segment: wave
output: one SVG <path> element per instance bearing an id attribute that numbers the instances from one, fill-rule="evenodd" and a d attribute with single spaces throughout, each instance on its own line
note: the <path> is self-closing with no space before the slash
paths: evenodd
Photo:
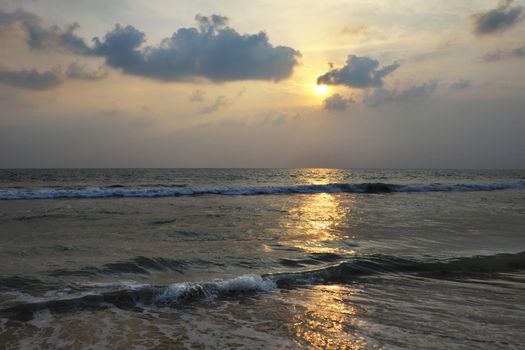
<path id="1" fill-rule="evenodd" d="M 441 261 L 424 261 L 379 255 L 357 257 L 334 265 L 314 270 L 305 270 L 300 272 L 259 275 L 245 275 L 230 279 L 205 282 L 186 282 L 176 283 L 166 286 L 154 286 L 149 284 L 133 285 L 124 285 L 120 283 L 109 283 L 97 286 L 106 292 L 93 292 L 75 297 L 20 304 L 0 310 L 0 317 L 24 321 L 30 320 L 34 312 L 47 308 L 52 312 L 64 312 L 75 311 L 81 308 L 105 308 L 114 306 L 122 309 L 151 305 L 161 307 L 174 307 L 192 302 L 214 299 L 220 297 L 238 297 L 260 293 L 270 292 L 279 288 L 291 288 L 308 285 L 340 283 L 349 283 L 363 277 L 390 274 L 408 274 L 428 278 L 461 280 L 461 279 L 493 277 L 497 274 L 525 270 L 525 252 L 515 254 L 499 254 L 491 256 L 483 256 L 465 257 Z M 32 281 L 15 281 L 24 286 Z"/>
<path id="2" fill-rule="evenodd" d="M 99 267 L 87 266 L 76 269 L 70 269 L 64 268 L 51 270 L 46 272 L 47 275 L 53 277 L 71 276 L 90 277 L 108 275 L 123 275 L 127 274 L 144 275 L 150 275 L 157 272 L 170 271 L 182 274 L 188 269 L 192 267 L 203 268 L 208 268 L 214 266 L 224 267 L 224 263 L 218 261 L 199 259 L 182 260 L 159 257 L 152 257 L 138 256 L 130 259 L 107 263 Z M 296 260 L 283 258 L 278 260 L 282 266 L 294 268 L 315 265 L 320 265 L 324 263 L 333 263 L 344 260 L 344 256 L 333 253 L 312 253 L 301 259 Z M 247 261 L 243 261 L 238 263 L 244 267 L 255 267 L 254 263 Z M 2 287 L 2 281 L 0 278 L 0 290 Z"/>
<path id="3" fill-rule="evenodd" d="M 187 263 L 186 261 L 165 258 L 159 257 L 151 258 L 143 256 L 138 256 L 129 260 L 119 261 L 105 264 L 99 268 L 89 266 L 78 269 L 60 269 L 49 271 L 46 275 L 55 277 L 66 276 L 84 276 L 105 275 L 136 274 L 142 274 L 146 275 L 151 273 L 151 271 L 168 271 L 166 270 L 182 273 L 184 268 Z"/>
<path id="4" fill-rule="evenodd" d="M 222 188 L 196 188 L 172 186 L 166 187 L 117 187 L 113 186 L 107 187 L 89 187 L 70 189 L 45 188 L 41 189 L 0 189 L 0 200 L 47 199 L 74 198 L 102 198 L 121 197 L 142 198 L 207 195 L 242 196 L 288 194 L 346 193 L 383 193 L 412 192 L 460 192 L 489 191 L 519 189 L 525 189 L 525 181 L 517 182 L 495 183 L 461 183 L 445 184 L 439 183 L 417 184 L 360 183 L 360 184 L 343 183 L 282 186 L 254 187 Z"/>
<path id="5" fill-rule="evenodd" d="M 499 254 L 491 256 L 482 256 L 464 257 L 441 261 L 424 261 L 381 255 L 375 255 L 360 257 L 342 262 L 338 264 L 318 269 L 289 273 L 270 275 L 275 281 L 277 286 L 282 287 L 293 286 L 301 284 L 336 283 L 347 283 L 359 277 L 386 274 L 412 274 L 429 278 L 454 278 L 476 277 L 521 270 L 525 270 L 525 252 L 513 254 Z"/>
<path id="6" fill-rule="evenodd" d="M 188 186 L 186 184 L 164 183 L 145 183 L 143 184 L 132 184 L 131 186 L 127 184 L 116 184 L 105 186 L 108 188 L 124 188 L 128 187 L 149 188 L 183 188 Z"/>
<path id="7" fill-rule="evenodd" d="M 57 313 L 63 313 L 77 311 L 81 309 L 88 309 L 105 308 L 113 306 L 124 309 L 134 308 L 138 306 L 153 305 L 161 307 L 172 307 L 205 299 L 212 299 L 223 296 L 236 296 L 268 291 L 275 289 L 276 285 L 272 279 L 256 275 L 244 275 L 232 279 L 198 283 L 190 282 L 175 283 L 165 287 L 158 287 L 147 284 L 132 286 L 128 286 L 124 289 L 114 289 L 123 286 L 118 283 L 107 283 L 108 288 L 113 290 L 101 293 L 85 293 L 77 297 L 62 299 L 46 300 L 28 303 L 23 303 L 0 310 L 0 317 L 23 322 L 30 321 L 34 313 L 44 309 Z"/>

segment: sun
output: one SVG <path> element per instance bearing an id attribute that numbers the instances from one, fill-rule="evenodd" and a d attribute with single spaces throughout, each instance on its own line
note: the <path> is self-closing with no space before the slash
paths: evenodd
<path id="1" fill-rule="evenodd" d="M 317 94 L 322 95 L 326 94 L 328 91 L 328 87 L 325 85 L 316 85 L 314 88 L 314 90 Z"/>

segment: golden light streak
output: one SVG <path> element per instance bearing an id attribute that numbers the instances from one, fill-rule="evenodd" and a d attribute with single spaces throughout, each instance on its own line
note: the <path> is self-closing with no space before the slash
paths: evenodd
<path id="1" fill-rule="evenodd" d="M 280 224 L 285 233 L 284 241 L 295 248 L 299 248 L 306 252 L 313 253 L 333 253 L 354 254 L 353 250 L 339 244 L 340 240 L 346 240 L 350 238 L 349 228 L 351 224 L 348 220 L 350 211 L 354 210 L 353 205 L 353 199 L 338 194 L 324 193 L 316 193 L 297 196 L 294 198 L 296 202 L 288 209 L 289 214 L 283 218 Z M 342 182 L 340 171 L 333 169 L 304 169 L 298 180 L 305 183 L 316 185 L 327 185 Z"/>
<path id="2" fill-rule="evenodd" d="M 293 330 L 296 342 L 302 347 L 316 349 L 336 349 L 357 350 L 370 348 L 367 339 L 362 335 L 361 328 L 367 326 L 362 319 L 363 310 L 349 300 L 354 295 L 358 295 L 360 291 L 351 286 L 330 285 L 332 286 L 316 286 L 309 291 L 309 295 L 302 295 L 306 299 L 302 304 L 300 309 L 294 317 Z"/>

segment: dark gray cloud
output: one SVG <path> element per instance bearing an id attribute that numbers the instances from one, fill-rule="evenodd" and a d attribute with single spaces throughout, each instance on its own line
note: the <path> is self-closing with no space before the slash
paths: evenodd
<path id="1" fill-rule="evenodd" d="M 55 70 L 40 72 L 34 69 L 30 70 L 14 70 L 0 69 L 0 83 L 20 88 L 35 90 L 44 90 L 51 89 L 61 84 L 62 80 L 59 72 Z"/>
<path id="2" fill-rule="evenodd" d="M 227 26 L 228 22 L 228 17 L 214 14 L 208 17 L 197 14 L 195 19 L 199 26 L 200 31 L 203 32 L 212 33 L 215 29 Z"/>
<path id="3" fill-rule="evenodd" d="M 240 34 L 226 25 L 227 17 L 215 15 L 209 17 L 197 15 L 198 28 L 180 28 L 171 37 L 163 39 L 158 46 L 141 47 L 145 40 L 145 34 L 131 26 L 117 26 L 102 39 L 94 38 L 95 46 L 92 51 L 93 54 L 105 57 L 107 65 L 119 69 L 125 73 L 166 81 L 185 81 L 203 78 L 216 82 L 243 80 L 269 80 L 278 81 L 289 77 L 293 72 L 293 68 L 298 64 L 299 52 L 289 47 L 281 46 L 274 47 L 269 43 L 267 35 L 263 32 L 256 34 Z"/>
<path id="4" fill-rule="evenodd" d="M 14 27 L 18 26 L 25 32 L 26 38 L 26 44 L 32 49 L 58 49 L 79 54 L 88 54 L 92 51 L 82 38 L 78 37 L 75 32 L 79 27 L 78 23 L 73 23 L 63 28 L 56 25 L 48 25 L 39 17 L 31 13 L 20 9 L 10 12 L 6 12 L 0 11 L 0 32 L 6 32 Z"/>
<path id="5" fill-rule="evenodd" d="M 14 10 L 16 11 L 10 12 L 0 11 L 0 32 L 5 32 L 11 29 L 15 26 L 21 24 L 27 23 L 40 25 L 42 22 L 40 18 L 33 14 L 25 11 L 21 9 Z"/>
<path id="6" fill-rule="evenodd" d="M 32 90 L 45 90 L 52 89 L 60 85 L 65 81 L 69 79 L 80 80 L 88 80 L 86 81 L 101 79 L 107 74 L 106 71 L 100 68 L 97 70 L 91 70 L 77 62 L 72 62 L 65 70 L 59 66 L 53 69 L 41 72 L 35 69 L 25 69 L 17 70 L 0 68 L 0 82 L 14 87 Z"/>
<path id="7" fill-rule="evenodd" d="M 37 17 L 33 15 L 26 12 L 22 10 L 18 9 L 18 10 L 11 12 L 0 11 L 0 30 L 5 30 L 8 26 L 13 25 L 26 19 L 29 17 Z"/>
<path id="8" fill-rule="evenodd" d="M 24 22 L 23 24 L 28 35 L 26 41 L 29 47 L 33 49 L 50 49 L 54 48 L 61 49 L 78 54 L 87 54 L 91 52 L 91 50 L 86 44 L 83 39 L 79 38 L 74 32 L 80 27 L 77 23 L 71 24 L 64 28 L 57 26 L 45 27 L 38 24 L 39 23 Z"/>
<path id="9" fill-rule="evenodd" d="M 525 58 L 525 46 L 519 47 L 508 50 L 497 50 L 488 52 L 481 57 L 479 61 L 486 62 L 493 62 L 502 60 L 513 59 Z"/>
<path id="10" fill-rule="evenodd" d="M 26 33 L 26 44 L 33 49 L 57 49 L 80 55 L 104 57 L 107 65 L 120 70 L 125 73 L 165 81 L 191 81 L 197 79 L 206 79 L 215 82 L 246 80 L 263 80 L 278 81 L 288 78 L 299 63 L 300 52 L 285 46 L 274 46 L 270 43 L 267 35 L 262 31 L 256 34 L 241 34 L 227 26 L 228 18 L 220 15 L 203 16 L 199 15 L 195 17 L 198 28 L 180 28 L 170 37 L 163 39 L 157 46 L 144 46 L 146 34 L 131 26 L 117 25 L 102 38 L 95 37 L 91 46 L 75 33 L 79 26 L 76 22 L 63 28 L 55 25 L 50 26 L 34 14 L 21 10 L 9 13 L 0 11 L 0 31 L 18 24 Z"/>
<path id="11" fill-rule="evenodd" d="M 368 107 L 376 107 L 383 104 L 392 102 L 401 103 L 416 103 L 428 99 L 436 89 L 438 85 L 438 80 L 433 80 L 423 84 L 410 87 L 404 90 L 396 90 L 398 89 L 389 90 L 381 88 L 374 89 L 373 91 L 366 94 L 363 101 Z"/>
<path id="12" fill-rule="evenodd" d="M 471 16 L 471 18 L 473 25 L 473 32 L 478 35 L 483 35 L 499 33 L 509 29 L 524 19 L 523 14 L 523 6 L 511 6 L 514 0 L 502 0 L 496 8 L 485 12 L 477 13 Z"/>
<path id="13" fill-rule="evenodd" d="M 357 88 L 380 87 L 383 85 L 383 78 L 397 69 L 400 65 L 396 63 L 379 68 L 379 63 L 377 60 L 366 57 L 361 57 L 353 55 L 349 55 L 345 65 L 338 69 L 332 69 L 326 73 L 318 77 L 317 84 L 336 85 L 343 85 Z"/>
<path id="14" fill-rule="evenodd" d="M 325 110 L 336 111 L 345 111 L 349 106 L 351 104 L 355 102 L 350 96 L 350 98 L 346 98 L 339 94 L 340 93 L 336 93 L 326 98 L 323 102 L 323 107 Z"/>

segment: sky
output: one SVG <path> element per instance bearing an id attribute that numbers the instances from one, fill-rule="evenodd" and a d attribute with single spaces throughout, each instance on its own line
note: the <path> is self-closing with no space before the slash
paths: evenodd
<path id="1" fill-rule="evenodd" d="M 445 0 L 356 1 L 266 0 L 247 1 L 97 0 L 0 0 L 0 167 L 284 167 L 389 168 L 525 168 L 525 1 Z"/>

